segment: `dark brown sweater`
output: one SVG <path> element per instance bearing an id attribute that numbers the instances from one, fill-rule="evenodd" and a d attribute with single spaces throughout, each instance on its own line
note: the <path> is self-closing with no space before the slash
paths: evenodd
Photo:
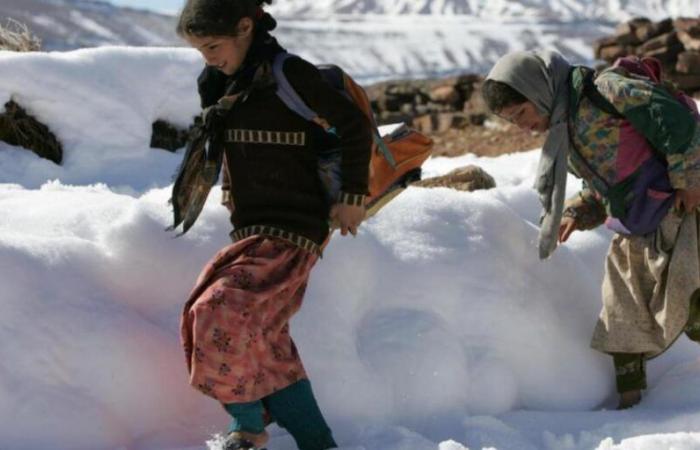
<path id="1" fill-rule="evenodd" d="M 328 134 L 318 125 L 303 118 L 289 109 L 276 95 L 274 85 L 255 89 L 244 100 L 238 101 L 227 118 L 223 139 L 225 143 L 224 190 L 229 190 L 234 206 L 231 219 L 235 232 L 258 229 L 262 226 L 298 235 L 320 246 L 328 236 L 329 203 L 318 173 L 318 152 L 330 145 L 340 148 L 342 156 L 341 173 L 343 193 L 357 195 L 341 195 L 341 200 L 352 204 L 368 193 L 369 163 L 372 141 L 371 126 L 365 115 L 349 100 L 324 81 L 315 65 L 297 57 L 291 57 L 285 63 L 283 69 L 286 77 L 306 104 L 337 130 L 337 137 Z"/>

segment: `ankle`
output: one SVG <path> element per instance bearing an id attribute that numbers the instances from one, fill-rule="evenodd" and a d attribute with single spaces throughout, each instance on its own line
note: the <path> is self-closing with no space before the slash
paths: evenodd
<path id="1" fill-rule="evenodd" d="M 619 402 L 617 409 L 622 410 L 630 408 L 640 403 L 642 395 L 640 390 L 630 390 L 620 393 Z"/>
<path id="2" fill-rule="evenodd" d="M 255 433 L 244 431 L 234 431 L 229 434 L 229 439 L 236 439 L 248 441 L 253 444 L 257 448 L 261 448 L 265 446 L 269 440 L 269 434 L 264 430 L 260 433 Z"/>

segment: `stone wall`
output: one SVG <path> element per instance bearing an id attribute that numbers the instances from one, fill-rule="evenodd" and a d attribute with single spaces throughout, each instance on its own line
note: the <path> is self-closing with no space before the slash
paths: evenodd
<path id="1" fill-rule="evenodd" d="M 469 125 L 482 125 L 488 114 L 478 93 L 483 77 L 475 74 L 465 74 L 460 76 L 430 80 L 408 80 L 379 83 L 366 88 L 379 124 L 403 122 L 425 132 L 435 132 L 455 128 L 462 128 Z"/>
<path id="2" fill-rule="evenodd" d="M 700 91 L 700 18 L 690 18 L 668 19 L 657 22 L 653 22 L 645 18 L 637 18 L 618 26 L 614 35 L 600 39 L 594 45 L 595 57 L 611 63 L 618 57 L 629 55 L 648 56 L 657 58 L 664 67 L 664 72 L 668 79 L 676 83 L 679 88 L 689 93 Z"/>

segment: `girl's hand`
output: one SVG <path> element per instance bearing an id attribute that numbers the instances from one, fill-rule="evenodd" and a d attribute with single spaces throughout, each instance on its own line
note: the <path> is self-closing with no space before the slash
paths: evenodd
<path id="1" fill-rule="evenodd" d="M 695 188 L 685 189 L 678 189 L 676 192 L 676 196 L 674 202 L 674 207 L 677 211 L 689 213 L 695 210 L 700 204 L 700 186 Z"/>
<path id="2" fill-rule="evenodd" d="M 559 243 L 563 243 L 566 242 L 572 233 L 576 228 L 576 222 L 574 218 L 565 216 L 561 220 L 559 231 Z"/>
<path id="3" fill-rule="evenodd" d="M 364 219 L 366 211 L 364 206 L 356 206 L 339 203 L 334 205 L 331 209 L 330 216 L 333 223 L 339 227 L 343 236 L 350 232 L 353 236 L 357 234 L 357 228 Z"/>

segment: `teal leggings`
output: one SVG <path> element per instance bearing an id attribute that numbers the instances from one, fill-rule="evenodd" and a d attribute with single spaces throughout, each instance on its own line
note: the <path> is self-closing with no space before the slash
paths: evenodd
<path id="1" fill-rule="evenodd" d="M 330 430 L 320 410 L 313 394 L 309 380 L 303 379 L 258 401 L 247 403 L 224 404 L 224 408 L 232 417 L 230 431 L 244 431 L 257 434 L 262 432 L 265 426 L 263 416 L 266 408 L 272 419 L 280 426 L 288 430 L 296 442 L 298 450 L 324 450 L 337 447 Z"/>

